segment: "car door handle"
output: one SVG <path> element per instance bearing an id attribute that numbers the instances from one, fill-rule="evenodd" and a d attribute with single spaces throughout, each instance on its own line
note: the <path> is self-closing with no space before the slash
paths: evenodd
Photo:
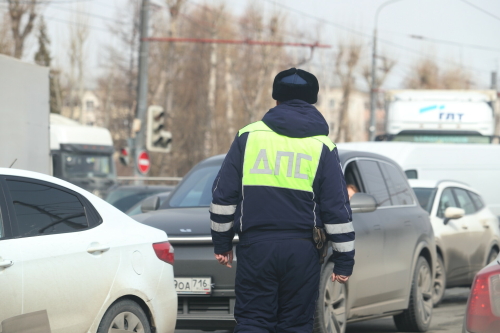
<path id="1" fill-rule="evenodd" d="M 87 250 L 88 253 L 93 253 L 91 254 L 98 252 L 105 252 L 109 250 L 110 248 L 109 246 L 103 245 L 97 243 L 97 244 L 94 243 L 90 245 L 90 246 Z"/>
<path id="2" fill-rule="evenodd" d="M 374 225 L 373 229 L 374 227 L 374 230 L 381 230 L 381 226 L 379 225 Z"/>
<path id="3" fill-rule="evenodd" d="M 411 221 L 404 221 L 404 225 L 407 227 L 411 227 Z"/>
<path id="4" fill-rule="evenodd" d="M 2 260 L 4 261 L 0 261 L 0 268 L 7 268 L 13 265 L 14 263 L 13 261 L 9 260 Z"/>
<path id="5" fill-rule="evenodd" d="M 462 229 L 468 229 L 468 226 L 464 225 L 462 225 Z"/>

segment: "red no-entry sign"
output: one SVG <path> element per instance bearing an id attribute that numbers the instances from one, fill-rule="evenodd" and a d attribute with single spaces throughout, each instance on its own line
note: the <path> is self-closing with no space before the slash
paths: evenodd
<path id="1" fill-rule="evenodd" d="M 138 170 L 144 175 L 148 173 L 150 169 L 150 159 L 149 154 L 145 151 L 141 151 L 138 156 L 137 165 Z"/>

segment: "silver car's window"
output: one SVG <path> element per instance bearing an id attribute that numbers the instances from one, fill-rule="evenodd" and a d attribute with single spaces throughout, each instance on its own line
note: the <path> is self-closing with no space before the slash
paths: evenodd
<path id="1" fill-rule="evenodd" d="M 454 198 L 453 192 L 452 192 L 451 188 L 447 188 L 442 192 L 437 213 L 437 217 L 444 218 L 444 211 L 449 207 L 458 207 L 458 206 Z"/>
<path id="2" fill-rule="evenodd" d="M 29 182 L 8 180 L 7 182 L 16 218 L 19 231 L 19 236 L 25 237 L 72 232 L 85 229 L 89 226 L 83 205 L 76 196 L 69 193 L 50 186 Z"/>
<path id="3" fill-rule="evenodd" d="M 421 207 L 427 211 L 429 213 L 431 213 L 432 208 L 436 192 L 436 188 L 413 188 L 414 192 L 415 193 Z"/>
<path id="4" fill-rule="evenodd" d="M 400 171 L 394 166 L 390 164 L 386 163 L 379 163 L 391 197 L 392 204 L 396 206 L 409 205 L 413 205 L 414 203 L 413 197 L 411 193 L 411 190 L 406 179 L 405 179 Z"/>
<path id="5" fill-rule="evenodd" d="M 376 161 L 368 160 L 358 160 L 357 164 L 360 171 L 363 183 L 365 185 L 367 193 L 375 197 L 378 207 L 390 206 L 392 203 L 386 186 L 381 172 L 378 164 Z"/>
<path id="6" fill-rule="evenodd" d="M 485 207 L 485 205 L 481 197 L 477 194 L 472 192 L 468 192 L 472 199 L 475 205 L 477 210 L 480 210 Z"/>
<path id="7" fill-rule="evenodd" d="M 212 199 L 212 186 L 217 175 L 220 169 L 220 166 L 211 166 L 198 169 L 188 176 L 182 184 L 181 183 L 173 195 L 169 202 L 170 207 L 199 207 L 210 206 Z"/>
<path id="8" fill-rule="evenodd" d="M 459 207 L 465 210 L 466 215 L 475 213 L 476 210 L 473 203 L 466 190 L 457 188 L 455 188 L 454 191 L 456 195 L 458 201 Z"/>

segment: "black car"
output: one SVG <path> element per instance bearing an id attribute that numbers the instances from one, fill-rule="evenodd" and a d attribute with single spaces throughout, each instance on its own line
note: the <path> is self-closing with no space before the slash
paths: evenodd
<path id="1" fill-rule="evenodd" d="M 356 234 L 356 262 L 353 275 L 346 285 L 331 282 L 330 278 L 334 264 L 330 259 L 323 265 L 316 313 L 315 332 L 344 332 L 348 322 L 370 319 L 383 316 L 393 316 L 398 329 L 402 331 L 426 331 L 432 316 L 432 288 L 436 258 L 434 237 L 428 214 L 420 206 L 402 170 L 394 161 L 377 154 L 340 150 L 339 155 L 347 184 L 353 185 L 359 192 L 352 196 L 353 223 Z M 229 328 L 235 325 L 233 314 L 235 299 L 234 284 L 237 258 L 230 269 L 217 263 L 214 257 L 211 238 L 209 209 L 213 182 L 225 157 L 221 155 L 204 160 L 191 170 L 158 210 L 134 216 L 137 221 L 166 231 L 170 241 L 175 247 L 176 261 L 174 267 L 178 297 L 177 329 L 218 329 Z"/>
<path id="2" fill-rule="evenodd" d="M 131 208 L 136 204 L 146 198 L 154 194 L 165 192 L 171 192 L 174 188 L 174 186 L 152 185 L 123 185 L 121 186 L 117 186 L 110 190 L 110 191 L 106 197 L 105 200 L 123 212 L 125 212 Z"/>

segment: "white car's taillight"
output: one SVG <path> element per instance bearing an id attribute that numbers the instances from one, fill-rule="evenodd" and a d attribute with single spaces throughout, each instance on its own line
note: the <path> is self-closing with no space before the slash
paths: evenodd
<path id="1" fill-rule="evenodd" d="M 174 249 L 172 245 L 168 242 L 162 242 L 160 243 L 154 243 L 153 246 L 154 250 L 156 254 L 159 259 L 172 265 L 174 264 Z"/>
<path id="2" fill-rule="evenodd" d="M 477 274 L 471 290 L 471 293 L 466 315 L 467 331 L 474 333 L 498 333 L 500 325 L 500 265 L 493 265 L 482 270 Z"/>

